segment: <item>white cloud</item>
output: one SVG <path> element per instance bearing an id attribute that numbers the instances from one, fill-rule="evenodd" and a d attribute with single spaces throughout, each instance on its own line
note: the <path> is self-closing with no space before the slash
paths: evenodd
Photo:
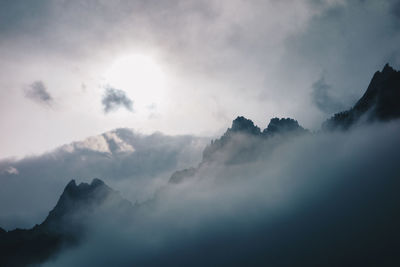
<path id="1" fill-rule="evenodd" d="M 116 152 L 125 153 L 131 153 L 135 151 L 134 147 L 130 144 L 121 139 L 116 133 L 117 132 L 108 132 L 104 134 L 104 135 L 108 142 L 113 142 L 114 145 L 115 143 L 116 148 Z"/>

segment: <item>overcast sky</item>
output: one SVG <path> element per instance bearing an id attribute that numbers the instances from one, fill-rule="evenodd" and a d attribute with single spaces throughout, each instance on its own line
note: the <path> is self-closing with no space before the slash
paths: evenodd
<path id="1" fill-rule="evenodd" d="M 0 158 L 39 153 L 57 146 L 120 127 L 128 127 L 144 133 L 159 131 L 169 134 L 215 135 L 226 129 L 237 115 L 242 115 L 254 120 L 256 124 L 265 127 L 271 117 L 293 117 L 306 128 L 317 129 L 322 121 L 333 113 L 352 105 L 365 90 L 374 72 L 382 68 L 387 61 L 398 70 L 400 66 L 400 2 L 395 0 L 292 0 L 249 1 L 183 0 L 156 1 L 122 0 L 115 1 L 97 0 L 82 0 L 78 1 L 50 0 L 25 1 L 19 0 L 0 0 L 0 121 L 1 127 Z"/>

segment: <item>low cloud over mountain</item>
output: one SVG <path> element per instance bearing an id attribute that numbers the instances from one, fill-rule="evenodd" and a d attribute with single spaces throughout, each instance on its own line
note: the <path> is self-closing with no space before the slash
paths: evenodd
<path id="1" fill-rule="evenodd" d="M 400 143 L 394 134 L 400 131 L 400 122 L 360 126 L 348 132 L 324 133 L 316 135 L 305 134 L 298 136 L 273 136 L 261 143 L 247 134 L 238 135 L 232 142 L 245 146 L 259 144 L 262 148 L 260 153 L 250 161 L 242 160 L 234 162 L 205 162 L 188 178 L 160 189 L 154 199 L 136 206 L 128 219 L 121 217 L 122 211 L 117 215 L 97 217 L 87 221 L 87 234 L 81 240 L 80 244 L 55 255 L 45 266 L 106 266 L 111 264 L 117 266 L 200 266 L 219 265 L 238 266 L 249 265 L 253 266 L 334 265 L 388 266 L 399 261 L 395 248 L 400 220 L 398 215 L 399 201 L 396 188 L 400 185 L 397 176 L 400 169 L 395 159 L 400 156 L 398 148 Z M 223 157 L 230 158 L 234 156 L 235 150 L 225 150 Z"/>
<path id="2" fill-rule="evenodd" d="M 132 201 L 142 201 L 152 196 L 155 189 L 162 185 L 176 169 L 184 168 L 196 164 L 201 158 L 202 151 L 209 139 L 190 136 L 169 136 L 158 133 L 147 135 L 140 134 L 128 129 L 121 128 L 101 135 L 90 137 L 85 140 L 65 145 L 43 155 L 26 157 L 20 160 L 5 159 L 0 162 L 0 227 L 11 229 L 18 227 L 28 228 L 43 220 L 61 193 L 64 186 L 69 180 L 90 181 L 93 177 L 97 177 L 111 184 L 125 196 Z"/>

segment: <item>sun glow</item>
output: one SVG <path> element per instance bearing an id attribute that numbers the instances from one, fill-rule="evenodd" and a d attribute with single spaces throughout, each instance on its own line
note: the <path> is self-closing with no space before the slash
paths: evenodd
<path id="1" fill-rule="evenodd" d="M 153 57 L 137 54 L 131 54 L 119 58 L 114 62 L 106 74 L 106 83 L 113 88 L 124 90 L 134 102 L 134 110 L 140 112 L 146 109 L 153 109 L 161 104 L 165 93 L 165 86 L 166 78 L 160 64 L 155 61 Z"/>

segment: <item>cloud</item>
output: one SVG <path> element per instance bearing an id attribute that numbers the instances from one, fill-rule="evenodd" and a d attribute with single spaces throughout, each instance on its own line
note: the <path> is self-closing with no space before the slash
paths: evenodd
<path id="1" fill-rule="evenodd" d="M 20 0 L 2 2 L 0 20 L 0 46 L 3 56 L 0 88 L 20 88 L 20 84 L 35 77 L 46 77 L 46 85 L 52 86 L 62 98 L 63 106 L 68 108 L 43 121 L 41 111 L 33 111 L 16 98 L 10 104 L 9 89 L 0 89 L 2 113 L 13 114 L 13 119 L 22 123 L 8 123 L 9 116 L 2 116 L 0 124 L 8 124 L 1 146 L 5 155 L 48 149 L 50 142 L 61 144 L 70 140 L 65 133 L 74 127 L 75 137 L 81 137 L 114 128 L 122 125 L 110 116 L 100 116 L 89 102 L 101 98 L 102 91 L 94 90 L 114 61 L 132 54 L 152 57 L 166 74 L 165 101 L 157 107 L 157 114 L 148 116 L 131 116 L 130 122 L 147 131 L 159 130 L 171 133 L 206 133 L 211 135 L 237 115 L 245 115 L 259 122 L 274 116 L 294 117 L 308 128 L 317 128 L 326 117 L 311 104 L 311 84 L 318 80 L 322 71 L 337 100 L 347 106 L 353 104 L 353 95 L 361 96 L 374 72 L 388 62 L 398 68 L 400 63 L 399 34 L 399 23 L 394 6 L 399 1 L 383 0 L 381 4 L 376 1 L 322 0 L 278 1 L 247 1 L 233 0 L 228 3 L 212 0 L 187 1 L 173 0 L 161 4 L 153 1 L 127 0 L 118 1 L 118 5 L 104 1 L 84 0 L 78 2 L 52 1 L 43 0 L 33 4 L 23 4 Z M 52 140 L 41 138 L 38 124 L 52 134 Z M 28 138 L 18 126 L 23 124 L 32 135 Z M 42 123 L 23 123 L 28 112 L 32 121 L 39 121 Z M 120 86 L 137 103 L 134 92 Z M 83 81 L 88 87 L 83 95 L 79 86 Z M 18 140 L 19 146 L 6 146 L 13 140 Z M 84 120 L 80 127 L 75 127 L 77 119 Z"/>
<path id="2" fill-rule="evenodd" d="M 327 114 L 332 114 L 339 111 L 343 110 L 345 107 L 342 103 L 331 95 L 332 94 L 332 90 L 331 86 L 326 83 L 324 77 L 322 77 L 312 85 L 312 98 L 313 102 L 318 108 L 318 109 Z"/>
<path id="3" fill-rule="evenodd" d="M 129 111 L 133 112 L 133 101 L 126 95 L 125 91 L 118 89 L 117 89 L 110 87 L 106 87 L 105 90 L 105 94 L 103 95 L 102 102 L 104 112 L 107 113 L 114 111 L 116 111 L 118 108 L 123 107 Z"/>
<path id="4" fill-rule="evenodd" d="M 397 190 L 399 184 L 398 175 L 400 168 L 395 159 L 400 156 L 400 143 L 396 134 L 400 129 L 400 122 L 370 125 L 357 128 L 350 132 L 323 133 L 287 138 L 273 137 L 264 142 L 239 135 L 233 146 L 253 145 L 257 157 L 251 160 L 232 164 L 209 163 L 201 165 L 196 175 L 182 183 L 165 187 L 157 193 L 153 201 L 139 207 L 133 215 L 133 219 L 127 224 L 115 217 L 94 220 L 90 225 L 88 237 L 80 246 L 66 251 L 44 266 L 107 266 L 111 264 L 115 266 L 209 266 L 213 265 L 224 266 L 291 266 L 298 265 L 307 266 L 342 265 L 350 259 L 357 265 L 385 265 L 380 263 L 397 257 L 396 251 L 389 250 L 397 243 L 399 198 Z M 228 154 L 235 150 L 225 150 Z M 371 255 L 366 251 L 375 251 Z"/>
<path id="5" fill-rule="evenodd" d="M 122 128 L 65 145 L 44 154 L 36 156 L 31 156 L 18 160 L 0 160 L 0 227 L 10 229 L 17 227 L 28 228 L 43 221 L 49 210 L 53 208 L 64 187 L 69 180 L 74 179 L 78 181 L 90 181 L 96 177 L 101 179 L 111 185 L 125 197 L 134 202 L 140 202 L 152 197 L 156 189 L 165 184 L 173 172 L 177 169 L 185 168 L 197 164 L 200 160 L 202 151 L 209 139 L 191 136 L 170 136 L 159 133 L 144 135 L 125 128 Z"/>
<path id="6" fill-rule="evenodd" d="M 41 81 L 35 81 L 28 87 L 30 88 L 25 89 L 25 96 L 30 99 L 40 104 L 48 105 L 49 106 L 53 103 L 53 99 L 44 83 Z"/>
<path id="7" fill-rule="evenodd" d="M 304 31 L 300 31 L 288 37 L 285 45 L 286 49 L 285 58 L 299 68 L 302 76 L 308 76 L 313 82 L 320 79 L 318 73 L 323 72 L 325 80 L 331 88 L 336 97 L 335 101 L 346 105 L 354 104 L 354 95 L 360 96 L 366 89 L 374 73 L 381 68 L 388 62 L 398 68 L 400 62 L 398 57 L 400 50 L 398 44 L 400 40 L 399 21 L 393 14 L 396 1 L 387 0 L 378 2 L 371 0 L 363 1 L 342 1 L 342 4 L 327 6 L 310 19 Z M 307 65 L 304 69 L 301 65 Z"/>

